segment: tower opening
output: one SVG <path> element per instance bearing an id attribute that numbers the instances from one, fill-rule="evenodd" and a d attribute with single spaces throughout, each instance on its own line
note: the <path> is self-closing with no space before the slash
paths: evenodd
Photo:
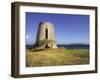
<path id="1" fill-rule="evenodd" d="M 48 39 L 48 29 L 46 28 L 45 34 L 45 38 Z"/>
<path id="2" fill-rule="evenodd" d="M 45 39 L 48 40 L 48 29 L 46 27 L 45 32 Z M 45 48 L 48 48 L 48 43 L 46 43 Z"/>

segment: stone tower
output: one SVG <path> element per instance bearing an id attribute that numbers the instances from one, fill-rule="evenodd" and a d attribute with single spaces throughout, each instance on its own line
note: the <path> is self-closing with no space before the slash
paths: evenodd
<path id="1" fill-rule="evenodd" d="M 36 39 L 35 46 L 38 48 L 57 48 L 57 44 L 56 43 L 54 29 L 54 25 L 48 22 L 40 22 L 39 25 Z"/>

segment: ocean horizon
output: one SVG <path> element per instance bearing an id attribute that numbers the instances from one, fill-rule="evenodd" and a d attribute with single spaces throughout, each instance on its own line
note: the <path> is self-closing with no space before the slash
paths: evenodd
<path id="1" fill-rule="evenodd" d="M 58 44 L 57 47 L 60 48 L 73 49 L 88 49 L 89 48 L 89 44 Z M 26 48 L 33 48 L 35 46 L 33 45 L 26 45 Z"/>

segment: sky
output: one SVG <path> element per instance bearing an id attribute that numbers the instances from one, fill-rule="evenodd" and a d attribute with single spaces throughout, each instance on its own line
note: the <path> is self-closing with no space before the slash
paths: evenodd
<path id="1" fill-rule="evenodd" d="M 46 22 L 44 21 L 52 23 L 54 25 L 54 29 L 56 38 L 57 44 L 65 44 L 80 43 L 89 44 L 89 15 L 84 15 L 68 14 L 60 14 L 44 13 L 40 13 L 26 12 L 26 34 L 25 32 L 26 36 L 26 45 L 30 45 L 35 43 L 33 42 L 35 42 L 38 28 L 40 22 Z"/>

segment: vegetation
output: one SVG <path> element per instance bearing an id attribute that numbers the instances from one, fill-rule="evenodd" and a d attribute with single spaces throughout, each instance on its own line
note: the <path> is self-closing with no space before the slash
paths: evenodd
<path id="1" fill-rule="evenodd" d="M 73 65 L 84 64 L 88 64 L 89 62 L 89 49 L 68 49 L 62 48 L 59 48 L 55 49 L 46 49 L 39 51 L 28 50 L 27 48 L 26 53 L 26 66 L 28 67 L 43 66 L 49 66 L 64 65 Z"/>

